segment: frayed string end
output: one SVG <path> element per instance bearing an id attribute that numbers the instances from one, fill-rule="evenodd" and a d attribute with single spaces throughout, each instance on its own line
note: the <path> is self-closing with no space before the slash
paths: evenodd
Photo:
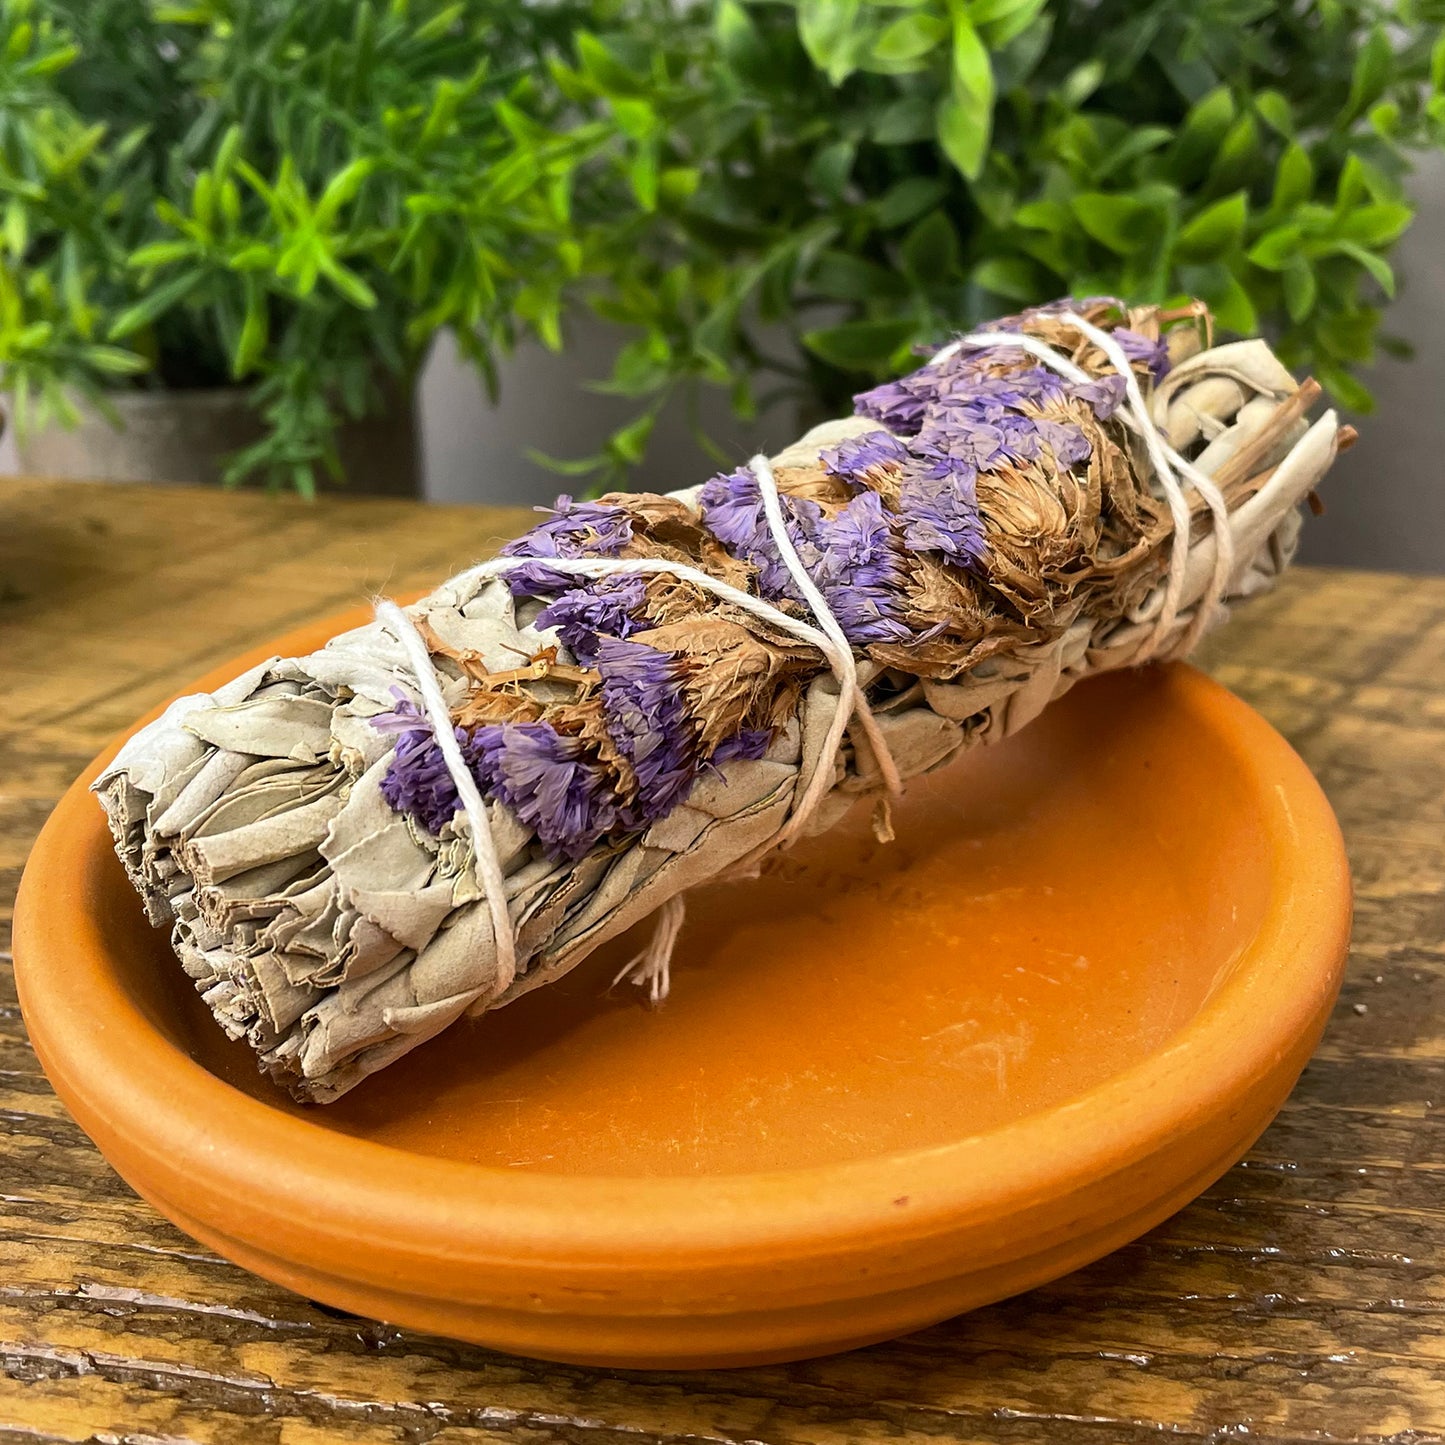
<path id="1" fill-rule="evenodd" d="M 670 965 L 673 952 L 685 918 L 686 908 L 683 894 L 667 900 L 657 911 L 654 932 L 647 946 L 621 969 L 613 980 L 613 987 L 625 980 L 648 989 L 650 1003 L 655 1006 L 667 998 L 670 988 Z"/>

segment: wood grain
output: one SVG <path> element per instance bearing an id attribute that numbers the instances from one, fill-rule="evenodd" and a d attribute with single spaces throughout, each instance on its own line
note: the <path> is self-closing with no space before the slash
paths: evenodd
<path id="1" fill-rule="evenodd" d="M 534 1364 L 326 1311 L 222 1262 L 168 1225 L 116 1178 L 51 1093 L 24 1035 L 5 952 L 0 991 L 0 1441 L 242 1442 L 246 1445 L 407 1442 L 590 1445 L 972 1441 L 1014 1445 L 1141 1445 L 1145 1442 L 1428 1442 L 1445 1436 L 1445 580 L 1301 569 L 1209 643 L 1205 664 L 1285 731 L 1320 777 L 1346 829 L 1358 891 L 1357 934 L 1343 998 L 1320 1051 L 1284 1111 L 1247 1160 L 1191 1207 L 1137 1243 L 1059 1283 L 894 1343 L 821 1361 L 724 1373 L 633 1374 Z M 424 587 L 524 526 L 528 514 L 346 499 L 317 504 L 185 490 L 0 481 L 0 950 L 23 858 L 53 801 L 108 736 L 194 675 L 274 633 L 378 591 Z"/>

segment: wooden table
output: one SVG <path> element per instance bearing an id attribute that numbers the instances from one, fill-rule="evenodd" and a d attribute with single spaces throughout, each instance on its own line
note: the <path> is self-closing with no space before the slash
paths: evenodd
<path id="1" fill-rule="evenodd" d="M 1248 1158 L 1195 1204 L 1136 1244 L 1059 1283 L 891 1344 L 811 1363 L 731 1372 L 643 1375 L 534 1364 L 329 1312 L 224 1263 L 167 1224 L 117 1179 L 55 1099 L 27 1043 L 4 953 L 0 994 L 0 1441 L 242 1442 L 246 1445 L 473 1441 L 581 1445 L 973 1441 L 1015 1445 L 1132 1445 L 1136 1442 L 1427 1442 L 1445 1437 L 1445 580 L 1302 569 L 1212 642 L 1206 664 L 1290 736 L 1326 786 L 1348 837 L 1358 891 L 1357 937 L 1343 997 L 1320 1051 L 1283 1113 Z M 6 923 L 28 847 L 57 796 L 108 736 L 195 675 L 269 635 L 378 590 L 425 586 L 524 524 L 527 513 L 357 501 L 316 504 L 186 490 L 5 481 L 0 486 L 0 897 Z"/>

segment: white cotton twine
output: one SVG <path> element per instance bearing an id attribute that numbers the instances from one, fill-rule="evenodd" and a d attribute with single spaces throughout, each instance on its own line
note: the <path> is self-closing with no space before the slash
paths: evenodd
<path id="1" fill-rule="evenodd" d="M 759 454 L 747 463 L 757 481 L 770 533 L 781 559 L 816 620 L 816 627 L 699 569 L 662 559 L 612 558 L 499 557 L 472 567 L 455 580 L 498 577 L 538 562 L 561 574 L 590 577 L 627 574 L 668 575 L 691 583 L 819 649 L 839 686 L 839 701 L 805 789 L 766 848 L 782 847 L 799 834 L 831 786 L 837 751 L 854 717 L 868 740 L 885 790 L 894 797 L 903 790 L 897 767 L 861 687 L 853 649 L 826 600 L 806 570 L 787 531 L 779 492 L 769 459 Z M 1104 353 L 1126 384 L 1126 405 L 1116 414 L 1143 441 L 1173 518 L 1174 533 L 1162 607 L 1138 661 L 1157 656 L 1178 618 L 1190 541 L 1190 515 L 1180 478 L 1187 478 L 1208 506 L 1214 521 L 1215 559 L 1210 584 L 1176 651 L 1187 652 L 1216 613 L 1233 569 L 1233 543 L 1225 500 L 1212 480 L 1168 445 L 1153 422 L 1126 354 L 1110 335 L 1071 311 L 1057 317 L 1080 332 Z M 399 640 L 416 678 L 423 707 L 457 792 L 472 840 L 475 869 L 490 911 L 497 959 L 497 982 L 487 1000 L 505 992 L 517 972 L 516 948 L 503 875 L 485 803 L 461 751 L 430 652 L 415 624 L 395 602 L 384 598 L 375 605 L 375 617 Z M 647 987 L 653 1004 L 668 996 L 670 958 L 686 914 L 682 894 L 661 904 L 652 939 L 617 975 Z M 974 332 L 940 349 L 928 364 L 941 364 L 966 346 L 1020 348 L 1078 385 L 1096 379 L 1046 344 L 1021 332 Z"/>

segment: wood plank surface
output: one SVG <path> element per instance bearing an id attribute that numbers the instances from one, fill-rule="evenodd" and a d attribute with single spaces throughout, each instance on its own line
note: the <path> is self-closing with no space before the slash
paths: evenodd
<path id="1" fill-rule="evenodd" d="M 972 1441 L 1014 1445 L 1140 1445 L 1144 1442 L 1429 1442 L 1445 1438 L 1445 579 L 1299 569 L 1209 642 L 1204 663 L 1288 735 L 1321 779 L 1345 827 L 1358 891 L 1356 936 L 1344 994 L 1318 1055 L 1280 1117 L 1245 1161 L 1193 1205 L 1134 1245 L 1056 1284 L 890 1344 L 804 1364 L 721 1372 L 638 1374 L 537 1364 L 333 1313 L 236 1269 L 177 1232 L 118 1180 L 54 1097 L 27 1042 L 9 971 L 9 913 L 28 848 L 55 799 L 107 737 L 197 674 L 275 633 L 383 590 L 402 592 L 435 582 L 526 525 L 528 513 L 342 499 L 314 505 L 256 495 L 0 480 L 0 1267 L 0 1442 L 243 1442 L 247 1445 L 408 1442 L 600 1445 Z"/>

